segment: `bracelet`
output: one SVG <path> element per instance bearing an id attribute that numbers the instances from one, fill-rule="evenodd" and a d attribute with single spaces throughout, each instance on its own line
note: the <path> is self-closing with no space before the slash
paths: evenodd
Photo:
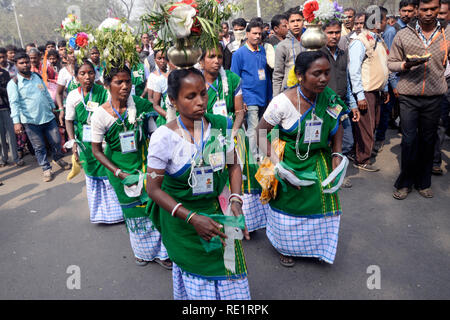
<path id="1" fill-rule="evenodd" d="M 122 171 L 119 167 L 115 172 L 114 175 L 116 177 L 118 177 Z"/>
<path id="2" fill-rule="evenodd" d="M 238 197 L 234 197 L 230 199 L 229 202 L 231 203 L 236 202 L 242 205 L 243 205 L 243 201 L 237 198 Z"/>
<path id="3" fill-rule="evenodd" d="M 178 203 L 173 209 L 171 214 L 174 218 L 175 216 L 175 214 L 178 209 L 182 206 L 182 203 Z"/>
<path id="4" fill-rule="evenodd" d="M 190 212 L 189 216 L 190 216 L 187 220 L 186 222 L 189 224 L 190 220 L 198 213 L 194 212 L 193 211 L 192 216 Z"/>
<path id="5" fill-rule="evenodd" d="M 232 198 L 237 198 L 241 201 L 243 202 L 242 196 L 238 194 L 234 193 L 235 194 L 231 194 L 228 199 L 229 203 L 230 202 Z"/>

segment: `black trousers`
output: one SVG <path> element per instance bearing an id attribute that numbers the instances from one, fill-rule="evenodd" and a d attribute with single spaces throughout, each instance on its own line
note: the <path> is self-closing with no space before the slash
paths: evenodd
<path id="1" fill-rule="evenodd" d="M 437 140 L 437 130 L 441 113 L 441 101 L 444 96 L 430 96 L 426 97 L 420 96 L 411 96 L 399 95 L 401 127 L 403 133 L 401 145 L 401 172 L 395 184 L 396 189 L 405 188 L 412 188 L 414 185 L 416 189 L 421 190 L 431 187 L 431 179 L 435 144 Z"/>

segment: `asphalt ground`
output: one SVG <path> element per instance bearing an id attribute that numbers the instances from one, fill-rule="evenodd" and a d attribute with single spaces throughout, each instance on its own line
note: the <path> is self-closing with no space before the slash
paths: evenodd
<path id="1" fill-rule="evenodd" d="M 303 300 L 354 299 L 359 300 L 450 299 L 450 173 L 450 139 L 445 140 L 443 161 L 446 175 L 433 178 L 434 199 L 425 199 L 415 191 L 404 201 L 395 200 L 392 196 L 394 182 L 399 170 L 400 136 L 395 130 L 388 130 L 389 140 L 377 158 L 376 165 L 382 169 L 377 173 L 362 172 L 350 166 L 349 175 L 354 187 L 340 192 L 344 212 L 342 216 L 337 255 L 333 265 L 323 264 L 314 259 L 297 259 L 294 268 L 285 268 L 280 265 L 277 253 L 268 241 L 264 230 L 253 232 L 251 241 L 243 241 L 249 273 L 248 277 L 253 300 Z M 141 268 L 135 264 L 125 224 L 108 226 L 90 224 L 84 175 L 80 174 L 70 182 L 66 182 L 67 171 L 56 171 L 54 181 L 43 183 L 41 170 L 32 156 L 26 155 L 26 166 L 19 168 L 12 166 L 0 168 L 0 179 L 4 184 L 0 189 L 0 299 L 89 300 L 95 299 L 132 300 L 138 299 L 169 300 L 173 299 L 171 273 L 154 263 Z M 80 276 L 77 283 L 72 281 L 76 275 Z"/>

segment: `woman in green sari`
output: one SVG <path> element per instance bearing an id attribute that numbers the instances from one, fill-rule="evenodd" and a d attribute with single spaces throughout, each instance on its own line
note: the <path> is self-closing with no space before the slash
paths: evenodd
<path id="1" fill-rule="evenodd" d="M 90 208 L 90 222 L 95 223 L 113 224 L 123 221 L 123 213 L 114 190 L 108 180 L 105 168 L 97 160 L 92 154 L 91 141 L 91 117 L 96 108 L 104 104 L 107 100 L 107 92 L 102 86 L 95 84 L 96 73 L 95 68 L 91 62 L 85 60 L 82 64 L 75 66 L 75 74 L 80 87 L 76 90 L 71 91 L 68 96 L 66 102 L 66 108 L 65 121 L 69 139 L 68 148 L 72 147 L 72 150 L 77 161 L 81 160 L 81 163 L 86 175 L 86 185 L 89 208 Z"/>
<path id="2" fill-rule="evenodd" d="M 242 213 L 241 183 L 241 170 L 237 160 L 232 140 L 226 135 L 232 124 L 226 117 L 206 113 L 208 97 L 203 76 L 196 68 L 171 71 L 168 81 L 168 96 L 180 115 L 177 119 L 159 128 L 153 133 L 150 144 L 148 158 L 147 191 L 153 202 L 149 203 L 148 210 L 155 225 L 161 232 L 164 244 L 173 263 L 173 282 L 174 298 L 183 300 L 218 299 L 250 299 L 246 264 L 240 239 L 244 236 L 249 239 Z M 219 197 L 223 199 L 223 203 L 219 201 Z"/>
<path id="3" fill-rule="evenodd" d="M 255 178 L 255 175 L 258 169 L 258 165 L 250 152 L 248 138 L 242 125 L 243 125 L 245 114 L 241 85 L 241 80 L 239 76 L 229 70 L 224 70 L 223 65 L 223 50 L 221 45 L 219 44 L 217 49 L 208 50 L 203 52 L 199 62 L 203 72 L 206 81 L 208 93 L 208 103 L 207 112 L 213 114 L 225 116 L 234 121 L 233 128 L 231 134 L 233 138 L 236 138 L 236 148 L 240 161 L 243 174 L 243 210 L 248 231 L 252 232 L 266 227 L 267 215 L 269 211 L 268 205 L 263 205 L 260 200 L 261 192 L 261 187 Z"/>
<path id="4" fill-rule="evenodd" d="M 143 189 L 143 184 L 146 171 L 146 158 L 147 138 L 143 128 L 143 122 L 147 112 L 152 110 L 151 105 L 148 101 L 134 95 L 130 103 L 128 99 L 132 90 L 131 72 L 129 68 L 125 66 L 121 68 L 112 68 L 104 77 L 106 87 L 110 92 L 111 98 L 94 112 L 92 119 L 92 148 L 94 156 L 107 170 L 108 177 L 117 195 L 123 211 L 125 220 L 130 236 L 131 245 L 138 265 L 145 265 L 150 261 L 154 261 L 166 268 L 171 269 L 171 262 L 167 260 L 167 252 L 161 242 L 161 237 L 159 231 L 155 230 L 145 210 L 148 199 L 147 195 Z M 106 148 L 103 153 L 102 146 L 103 138 L 106 142 Z"/>
<path id="5" fill-rule="evenodd" d="M 348 111 L 346 106 L 334 92 L 327 87 L 330 77 L 330 64 L 326 55 L 320 51 L 300 53 L 295 62 L 295 74 L 300 80 L 300 85 L 286 91 L 273 99 L 257 129 L 271 132 L 272 139 L 278 132 L 280 140 L 286 142 L 283 158 L 279 159 L 268 141 L 257 141 L 261 149 L 270 146 L 267 153 L 275 167 L 275 175 L 280 184 L 277 194 L 270 202 L 271 212 L 268 217 L 266 233 L 270 241 L 281 255 L 280 261 L 283 266 L 290 267 L 294 265 L 293 257 L 297 256 L 318 258 L 330 264 L 334 262 L 337 247 L 340 218 L 342 210 L 337 191 L 345 176 L 348 160 L 342 156 L 342 145 L 343 129 L 340 119 Z M 271 131 L 276 125 L 279 130 Z"/>

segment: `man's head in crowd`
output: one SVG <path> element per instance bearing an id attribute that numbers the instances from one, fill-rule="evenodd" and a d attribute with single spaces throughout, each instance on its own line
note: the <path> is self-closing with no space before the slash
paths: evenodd
<path id="1" fill-rule="evenodd" d="M 450 0 L 441 0 L 441 4 L 439 13 L 438 18 L 439 19 L 443 21 L 445 21 L 446 24 L 448 24 L 450 20 L 449 15 L 450 17 Z"/>
<path id="2" fill-rule="evenodd" d="M 381 20 L 379 24 L 377 26 L 377 32 L 381 33 L 385 31 L 388 24 L 387 21 L 388 10 L 385 8 L 381 6 L 379 7 L 381 15 Z"/>
<path id="3" fill-rule="evenodd" d="M 333 20 L 323 25 L 322 28 L 327 37 L 328 40 L 327 45 L 328 48 L 333 51 L 338 45 L 340 41 L 341 37 L 342 28 L 342 24 L 341 22 L 336 20 Z"/>
<path id="4" fill-rule="evenodd" d="M 15 60 L 14 58 L 16 68 L 19 74 L 29 77 L 31 74 L 31 68 L 30 57 L 25 53 L 19 53 L 15 56 Z"/>
<path id="5" fill-rule="evenodd" d="M 39 68 L 41 59 L 41 53 L 38 49 L 34 48 L 31 48 L 28 54 L 30 60 L 31 66 L 36 67 L 34 68 Z"/>
<path id="6" fill-rule="evenodd" d="M 347 8 L 345 9 L 344 10 L 344 14 L 346 17 L 344 21 L 344 24 L 347 29 L 351 31 L 353 30 L 354 26 L 356 13 L 355 9 L 351 8 Z"/>
<path id="7" fill-rule="evenodd" d="M 441 0 L 419 0 L 418 10 L 417 13 L 418 19 L 422 25 L 423 26 L 429 26 L 434 25 L 438 16 L 440 8 L 441 2 Z"/>
<path id="8" fill-rule="evenodd" d="M 354 30 L 356 33 L 356 34 L 360 34 L 361 32 L 364 28 L 367 17 L 366 13 L 359 13 L 355 15 L 355 19 Z"/>
<path id="9" fill-rule="evenodd" d="M 284 39 L 289 31 L 288 26 L 288 21 L 285 15 L 276 15 L 272 18 L 271 23 L 271 25 L 274 32 L 277 37 Z"/>
<path id="10" fill-rule="evenodd" d="M 300 9 L 300 7 L 295 7 L 288 10 L 285 15 L 288 20 L 288 26 L 291 33 L 296 37 L 297 37 L 301 36 L 303 29 L 304 23 L 304 19 L 303 14 Z"/>
<path id="11" fill-rule="evenodd" d="M 14 59 L 17 49 L 14 45 L 7 45 L 5 48 L 7 52 L 7 61 L 12 62 L 14 62 Z"/>
<path id="12" fill-rule="evenodd" d="M 49 41 L 45 44 L 47 45 L 45 46 L 47 51 L 54 50 L 56 49 L 56 43 L 53 41 Z"/>
<path id="13" fill-rule="evenodd" d="M 6 59 L 7 52 L 5 48 L 1 47 L 0 50 L 0 67 L 5 68 L 7 67 L 7 57 Z"/>
<path id="14" fill-rule="evenodd" d="M 257 47 L 261 42 L 262 32 L 262 26 L 259 22 L 255 21 L 251 21 L 248 25 L 246 29 L 246 33 L 247 41 L 248 44 L 253 47 Z"/>
<path id="15" fill-rule="evenodd" d="M 27 53 L 29 52 L 31 48 L 36 48 L 36 45 L 34 43 L 30 43 L 26 45 L 25 49 Z"/>
<path id="16" fill-rule="evenodd" d="M 397 18 L 396 16 L 392 16 L 392 15 L 388 17 L 388 22 L 387 20 L 388 25 L 393 26 L 397 23 Z"/>
<path id="17" fill-rule="evenodd" d="M 222 30 L 222 34 L 225 36 L 227 36 L 228 35 L 230 30 L 229 29 L 229 24 L 227 22 L 223 22 L 221 25 Z"/>
<path id="18" fill-rule="evenodd" d="M 417 0 L 401 0 L 399 6 L 399 10 L 400 18 L 404 24 L 408 24 L 416 15 L 417 9 Z"/>
<path id="19" fill-rule="evenodd" d="M 232 24 L 233 30 L 236 42 L 237 41 L 241 41 L 245 39 L 246 31 L 245 31 L 247 23 L 245 19 L 241 18 L 238 18 L 234 20 L 233 19 Z"/>
<path id="20" fill-rule="evenodd" d="M 51 65 L 56 67 L 59 61 L 59 55 L 57 50 L 49 50 L 47 54 L 47 58 Z"/>
<path id="21" fill-rule="evenodd" d="M 67 52 L 67 47 L 66 49 L 67 42 L 64 40 L 62 40 L 58 42 L 58 49 L 59 55 L 61 59 L 65 59 Z"/>
<path id="22" fill-rule="evenodd" d="M 92 47 L 92 49 L 90 51 L 90 58 L 92 62 L 96 65 L 98 65 L 100 62 L 100 53 L 97 47 Z"/>

